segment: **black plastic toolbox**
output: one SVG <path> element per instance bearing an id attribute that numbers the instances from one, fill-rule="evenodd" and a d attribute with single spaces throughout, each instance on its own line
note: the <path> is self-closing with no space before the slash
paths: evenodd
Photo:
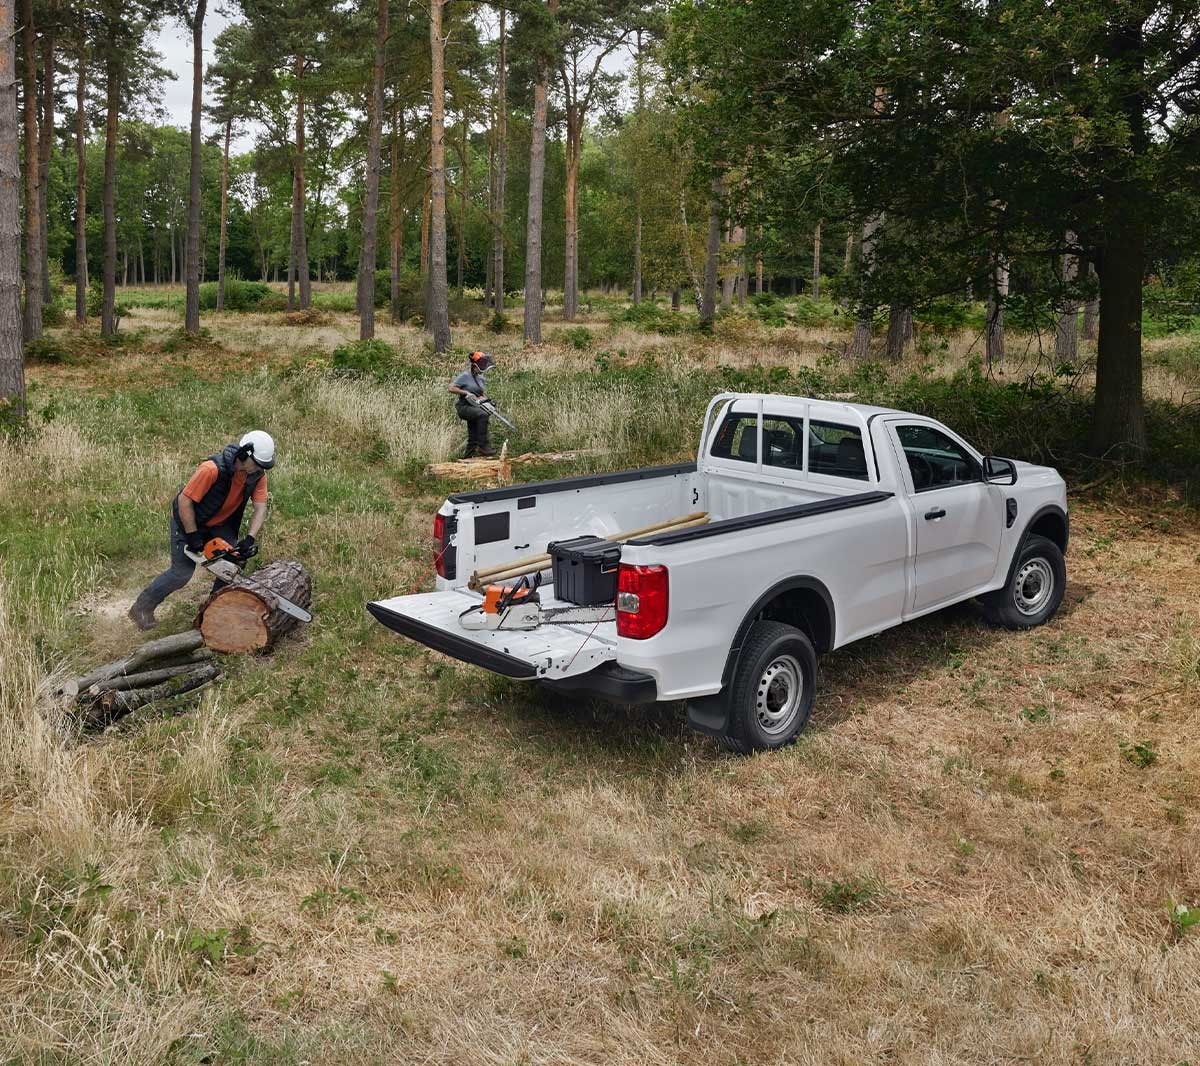
<path id="1" fill-rule="evenodd" d="M 621 552 L 620 545 L 596 536 L 589 535 L 550 543 L 546 551 L 551 555 L 555 599 L 585 606 L 613 603 L 616 599 L 618 567 Z"/>

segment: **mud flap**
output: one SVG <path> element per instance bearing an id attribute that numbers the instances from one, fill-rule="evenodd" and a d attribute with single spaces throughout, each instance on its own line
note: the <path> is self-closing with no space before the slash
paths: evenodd
<path id="1" fill-rule="evenodd" d="M 725 691 L 712 695 L 690 700 L 686 703 L 688 725 L 694 730 L 709 735 L 719 737 L 726 735 L 729 728 L 729 709 L 727 695 Z"/>

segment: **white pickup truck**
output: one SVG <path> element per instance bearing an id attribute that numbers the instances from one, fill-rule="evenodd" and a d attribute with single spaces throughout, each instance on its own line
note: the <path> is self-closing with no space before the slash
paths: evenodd
<path id="1" fill-rule="evenodd" d="M 697 462 L 455 494 L 447 499 L 434 520 L 436 591 L 370 602 L 368 609 L 383 625 L 439 651 L 506 676 L 627 702 L 687 701 L 688 723 L 739 753 L 779 747 L 793 740 L 808 720 L 815 693 L 817 655 L 954 603 L 979 596 L 988 620 L 1015 630 L 1039 625 L 1052 616 L 1062 602 L 1069 528 L 1064 481 L 1054 469 L 982 454 L 933 419 L 884 408 L 774 395 L 723 393 L 713 398 L 705 414 Z M 707 512 L 708 523 L 640 536 L 620 545 L 615 602 L 594 620 L 576 621 L 549 585 L 537 590 L 547 622 L 522 630 L 464 628 L 462 617 L 481 605 L 482 594 L 467 587 L 473 571 L 496 568 L 558 540 L 591 533 L 602 537 L 700 511 Z"/>

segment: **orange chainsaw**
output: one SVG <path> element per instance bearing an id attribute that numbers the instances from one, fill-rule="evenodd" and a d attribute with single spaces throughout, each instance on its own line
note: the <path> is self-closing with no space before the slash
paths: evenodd
<path id="1" fill-rule="evenodd" d="M 223 538 L 215 536 L 205 544 L 201 554 L 185 549 L 186 556 L 220 580 L 228 583 L 239 577 L 250 588 L 263 589 L 251 578 L 243 576 L 242 567 L 259 551 L 256 544 L 241 552 Z M 305 623 L 312 622 L 312 613 L 271 590 L 264 590 L 269 591 L 279 609 Z"/>
<path id="2" fill-rule="evenodd" d="M 538 590 L 542 577 L 538 573 L 531 582 L 527 576 L 514 585 L 492 584 L 485 588 L 483 602 L 460 613 L 457 620 L 462 628 L 470 630 L 533 630 L 543 624 L 594 623 L 615 620 L 615 605 L 611 603 L 594 606 L 576 606 L 552 608 L 543 608 Z"/>

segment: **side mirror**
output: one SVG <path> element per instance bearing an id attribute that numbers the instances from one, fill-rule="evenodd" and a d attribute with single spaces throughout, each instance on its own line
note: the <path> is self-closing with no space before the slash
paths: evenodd
<path id="1" fill-rule="evenodd" d="M 991 484 L 1012 485 L 1017 482 L 1017 470 L 1014 462 L 1008 459 L 994 456 L 985 456 L 983 460 L 983 475 L 986 482 Z"/>

